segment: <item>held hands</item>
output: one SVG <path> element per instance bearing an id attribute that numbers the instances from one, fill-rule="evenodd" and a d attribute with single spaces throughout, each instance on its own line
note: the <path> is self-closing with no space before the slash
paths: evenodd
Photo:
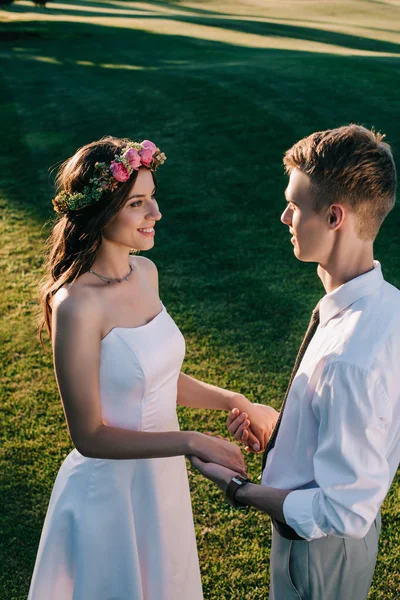
<path id="1" fill-rule="evenodd" d="M 239 447 L 235 444 L 218 436 L 196 433 L 196 440 L 190 451 L 188 458 L 194 464 L 192 461 L 193 456 L 205 464 L 216 463 L 226 469 L 245 476 L 247 475 L 246 466 L 244 458 Z"/>
<path id="2" fill-rule="evenodd" d="M 193 466 L 200 471 L 201 474 L 213 482 L 225 493 L 227 485 L 235 475 L 242 474 L 235 470 L 233 470 L 219 464 L 209 462 L 205 462 L 195 456 L 189 456 L 188 458 Z"/>
<path id="3" fill-rule="evenodd" d="M 192 465 L 201 472 L 204 476 L 212 481 L 224 492 L 228 484 L 236 474 L 247 475 L 245 461 L 238 446 L 218 436 L 203 434 L 198 434 L 198 441 L 188 457 Z M 241 441 L 248 451 L 257 452 L 263 451 L 271 435 L 280 413 L 269 406 L 249 402 L 246 408 L 246 412 L 241 412 L 238 408 L 234 408 L 229 414 L 227 420 L 227 428 L 236 441 Z"/>
<path id="4" fill-rule="evenodd" d="M 244 445 L 246 450 L 257 453 L 263 451 L 271 435 L 279 416 L 279 412 L 269 406 L 255 403 L 250 403 L 245 412 L 241 412 L 235 407 L 229 414 L 227 420 L 227 428 L 236 441 L 241 441 Z"/>

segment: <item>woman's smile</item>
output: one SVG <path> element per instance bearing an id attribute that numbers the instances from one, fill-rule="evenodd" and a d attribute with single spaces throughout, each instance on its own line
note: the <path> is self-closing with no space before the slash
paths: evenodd
<path id="1" fill-rule="evenodd" d="M 148 236 L 154 236 L 155 234 L 154 226 L 150 228 L 139 228 L 138 231 L 142 234 Z"/>

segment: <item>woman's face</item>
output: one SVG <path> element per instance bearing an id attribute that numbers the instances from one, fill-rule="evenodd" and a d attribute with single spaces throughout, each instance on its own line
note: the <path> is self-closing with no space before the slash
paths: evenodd
<path id="1" fill-rule="evenodd" d="M 151 171 L 146 168 L 141 168 L 131 190 L 128 198 L 125 204 L 119 211 L 111 222 L 102 230 L 102 234 L 105 239 L 112 241 L 136 250 L 147 250 L 153 247 L 155 232 L 154 225 L 160 220 L 162 216 L 159 210 L 157 202 L 154 195 L 155 191 L 154 181 Z"/>

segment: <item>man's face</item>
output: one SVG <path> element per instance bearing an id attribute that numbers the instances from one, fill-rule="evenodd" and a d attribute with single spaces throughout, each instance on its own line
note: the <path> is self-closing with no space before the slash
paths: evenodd
<path id="1" fill-rule="evenodd" d="M 327 260 L 331 249 L 332 240 L 327 222 L 327 211 L 321 211 L 321 213 L 316 213 L 313 207 L 314 195 L 309 177 L 298 169 L 294 169 L 291 173 L 288 186 L 285 191 L 285 196 L 288 204 L 281 217 L 281 221 L 289 227 L 289 231 L 292 236 L 291 241 L 294 247 L 294 254 L 300 261 L 323 263 Z"/>

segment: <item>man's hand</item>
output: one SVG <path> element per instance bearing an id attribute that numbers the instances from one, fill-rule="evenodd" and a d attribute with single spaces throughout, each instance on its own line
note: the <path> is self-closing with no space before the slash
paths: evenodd
<path id="1" fill-rule="evenodd" d="M 241 474 L 224 466 L 215 463 L 205 462 L 197 457 L 192 455 L 193 456 L 187 456 L 193 466 L 197 469 L 207 478 L 212 481 L 225 493 L 228 484 L 234 476 Z"/>
<path id="2" fill-rule="evenodd" d="M 242 441 L 248 451 L 259 452 L 263 451 L 271 435 L 280 413 L 268 405 L 253 403 L 248 407 L 247 412 L 241 412 L 235 407 L 229 414 L 227 420 L 227 428 L 236 441 Z"/>
<path id="3" fill-rule="evenodd" d="M 240 473 L 245 477 L 247 472 L 244 457 L 239 446 L 231 441 L 227 438 L 223 438 L 219 435 L 214 435 L 208 432 L 204 434 L 197 432 L 193 432 L 191 443 L 187 453 L 188 456 L 195 456 L 205 462 L 215 463 L 223 465 L 236 473 Z"/>
<path id="4" fill-rule="evenodd" d="M 286 497 L 292 490 L 282 490 L 260 485 L 253 484 L 250 482 L 238 489 L 236 497 L 239 502 L 256 508 L 282 522 L 286 522 L 283 510 L 283 504 Z M 225 493 L 228 485 L 232 478 L 239 474 L 235 471 L 215 463 L 207 463 L 192 455 L 188 457 L 192 465 L 199 470 L 202 474 L 213 482 Z"/>

